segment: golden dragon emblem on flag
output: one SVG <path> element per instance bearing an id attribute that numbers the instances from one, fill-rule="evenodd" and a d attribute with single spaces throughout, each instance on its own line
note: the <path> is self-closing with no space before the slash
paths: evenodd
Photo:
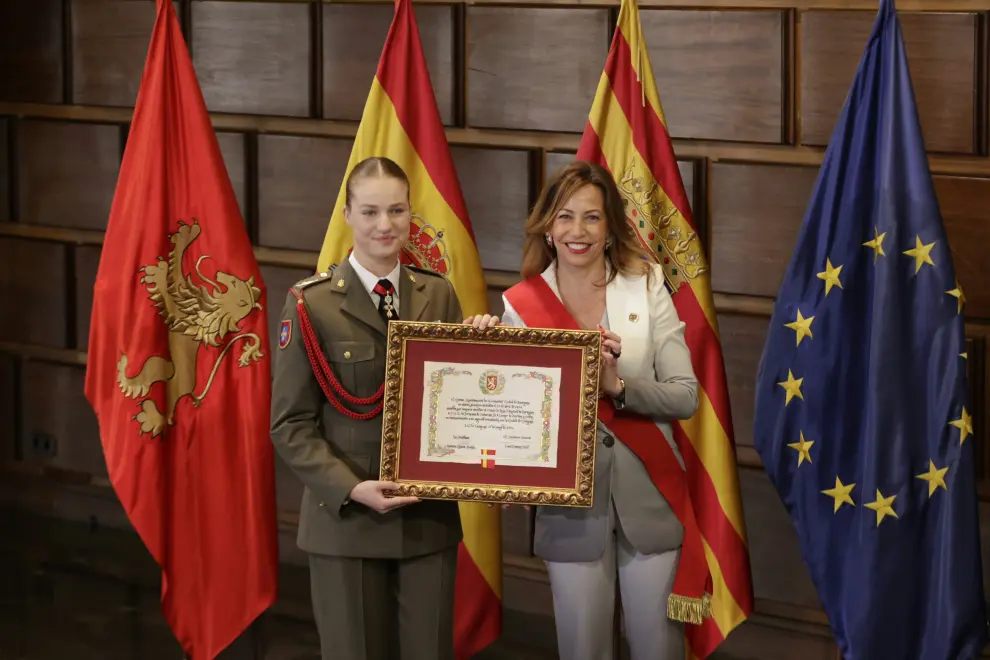
<path id="1" fill-rule="evenodd" d="M 164 414 L 150 397 L 141 401 L 141 411 L 132 418 L 140 424 L 141 433 L 159 437 L 166 427 L 174 424 L 176 406 L 183 397 L 191 396 L 193 405 L 198 407 L 209 392 L 221 364 L 235 342 L 242 339 L 248 341 L 237 361 L 242 368 L 262 358 L 260 336 L 251 332 L 241 332 L 238 323 L 262 307 L 258 301 L 262 291 L 255 286 L 253 275 L 246 280 L 218 270 L 215 282 L 204 276 L 199 269 L 200 263 L 210 255 L 201 255 L 193 267 L 200 280 L 212 286 L 212 291 L 194 283 L 190 274 L 183 271 L 183 259 L 186 249 L 201 235 L 202 229 L 195 217 L 191 226 L 180 221 L 177 231 L 169 235 L 172 248 L 166 260 L 159 257 L 156 263 L 144 266 L 139 270 L 141 282 L 146 285 L 149 297 L 168 329 L 167 355 L 152 355 L 146 358 L 136 376 L 127 376 L 128 354 L 122 354 L 117 364 L 117 381 L 122 393 L 132 399 L 147 397 L 153 384 L 160 382 L 165 383 L 167 408 Z M 206 347 L 219 347 L 222 339 L 234 333 L 215 360 L 208 378 L 200 393 L 193 394 L 197 387 L 197 365 L 202 350 Z"/>

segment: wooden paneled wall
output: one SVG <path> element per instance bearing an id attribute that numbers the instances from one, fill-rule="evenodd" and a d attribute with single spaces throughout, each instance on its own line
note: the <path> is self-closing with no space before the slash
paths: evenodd
<path id="1" fill-rule="evenodd" d="M 78 533 L 63 535 L 35 520 L 20 535 L 0 534 L 0 556 L 31 554 L 34 571 L 18 583 L 25 594 L 40 590 L 64 605 L 88 581 L 119 585 L 106 591 L 106 603 L 76 605 L 125 612 L 130 632 L 155 618 L 154 570 L 128 533 L 127 524 L 109 488 L 94 418 L 82 395 L 92 283 L 155 12 L 153 0 L 23 0 L 0 2 L 0 406 L 0 507 L 77 521 Z M 798 551 L 795 533 L 752 447 L 753 383 L 772 304 L 808 202 L 822 156 L 877 10 L 875 0 L 643 0 L 641 14 L 660 93 L 693 209 L 708 250 L 729 380 L 758 611 L 723 647 L 727 658 L 836 660 L 837 650 Z M 177 5 L 230 175 L 271 295 L 268 307 L 273 329 L 284 290 L 313 269 L 390 19 L 391 4 L 377 2 L 182 0 Z M 517 280 L 523 221 L 546 175 L 574 154 L 602 70 L 617 12 L 615 0 L 485 0 L 458 4 L 431 0 L 415 5 L 432 81 L 480 248 L 494 311 L 500 311 L 500 291 Z M 986 583 L 990 584 L 990 430 L 987 421 L 990 381 L 986 358 L 990 326 L 990 187 L 988 92 L 990 0 L 900 0 L 903 27 L 936 188 L 968 306 L 969 365 L 981 484 Z M 529 514 L 509 510 L 504 515 L 506 640 L 520 644 L 508 658 L 555 647 L 546 574 L 531 552 Z M 294 658 L 313 649 L 304 563 L 292 542 L 301 486 L 280 464 L 278 496 L 286 570 L 282 601 L 250 635 L 270 639 L 263 657 Z M 108 634 L 79 644 L 94 657 L 151 657 L 139 641 Z M 278 646 L 274 630 L 291 631 Z"/>

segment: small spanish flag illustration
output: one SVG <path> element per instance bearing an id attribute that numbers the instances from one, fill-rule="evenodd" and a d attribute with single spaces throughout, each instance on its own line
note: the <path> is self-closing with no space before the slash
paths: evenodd
<path id="1" fill-rule="evenodd" d="M 496 451 L 492 449 L 485 449 L 481 450 L 482 456 L 481 463 L 483 468 L 495 468 L 495 459 L 487 457 L 495 457 Z"/>

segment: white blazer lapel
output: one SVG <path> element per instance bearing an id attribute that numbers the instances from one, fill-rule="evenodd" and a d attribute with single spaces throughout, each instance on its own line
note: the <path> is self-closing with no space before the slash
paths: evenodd
<path id="1" fill-rule="evenodd" d="M 622 339 L 622 350 L 619 362 L 619 372 L 622 377 L 635 377 L 647 368 L 652 369 L 652 360 L 648 360 L 649 338 L 650 332 L 649 301 L 646 289 L 646 277 L 641 277 L 630 279 L 620 274 L 606 287 L 606 305 L 610 330 Z"/>

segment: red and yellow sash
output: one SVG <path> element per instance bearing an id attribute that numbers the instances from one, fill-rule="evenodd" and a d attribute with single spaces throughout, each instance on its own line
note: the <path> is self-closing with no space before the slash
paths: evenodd
<path id="1" fill-rule="evenodd" d="M 711 615 L 711 576 L 706 560 L 701 535 L 689 494 L 686 476 L 664 434 L 651 418 L 625 410 L 617 410 L 609 398 L 601 398 L 598 407 L 598 417 L 642 462 L 654 484 L 668 503 L 684 529 L 684 538 L 673 589 L 668 601 L 667 612 L 670 619 L 698 625 Z M 534 276 L 512 287 L 505 292 L 507 300 L 528 327 L 576 330 L 581 329 L 542 276 Z"/>

